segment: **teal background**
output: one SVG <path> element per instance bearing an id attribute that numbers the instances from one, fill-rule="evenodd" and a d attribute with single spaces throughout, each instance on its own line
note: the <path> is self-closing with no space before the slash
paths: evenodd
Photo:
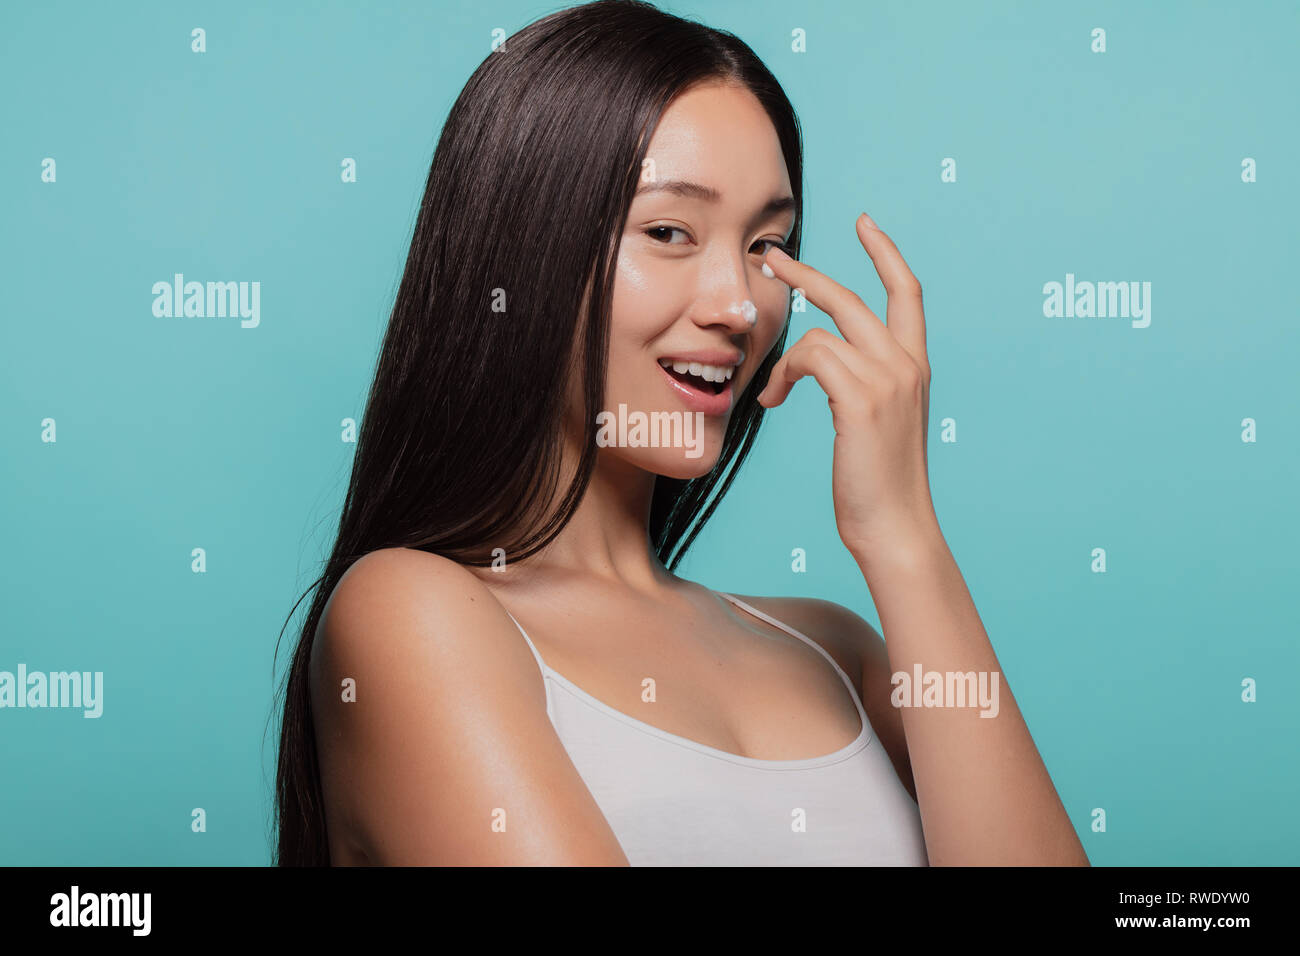
<path id="1" fill-rule="evenodd" d="M 864 209 L 893 237 L 924 286 L 932 366 L 930 465 L 937 512 L 1010 684 L 1094 864 L 1300 864 L 1296 613 L 1297 329 L 1285 292 L 1297 247 L 1296 3 L 784 3 L 751 1 L 661 5 L 737 33 L 770 65 L 799 111 L 806 139 L 805 261 L 857 290 L 883 316 L 885 295 L 852 230 Z M 0 669 L 104 671 L 104 716 L 88 721 L 76 710 L 0 710 L 0 862 L 7 864 L 266 864 L 277 730 L 270 699 L 297 632 L 290 625 L 272 667 L 279 628 L 326 552 L 355 446 L 340 442 L 340 420 L 359 417 L 442 119 L 500 27 L 510 33 L 564 3 L 42 3 L 0 7 L 0 77 L 5 89 L 0 184 L 5 307 L 0 342 L 0 494 L 3 536 Z M 680 573 L 724 591 L 826 597 L 880 625 L 865 584 L 835 532 L 830 491 L 832 429 L 824 395 L 809 379 L 769 419 L 753 457 Z M 153 318 L 151 284 L 173 275 L 262 282 L 262 324 Z M 1042 285 L 1070 272 L 1082 280 L 1152 282 L 1152 325 L 1135 330 L 1126 319 L 1044 319 Z M 813 308 L 795 317 L 791 338 L 830 319 Z M 340 183 L 342 157 L 358 158 L 358 183 Z M 190 572 L 190 548 L 207 549 L 207 574 Z M 58 160 L 58 184 L 40 182 L 43 157 Z M 207 53 L 189 52 L 193 26 L 207 29 Z M 1091 808 L 1107 809 L 1108 832 L 1090 832 Z M 1258 183 L 1241 183 L 1242 157 L 1258 161 Z M 1092 27 L 1107 29 L 1107 53 L 1090 52 Z M 1258 680 L 1258 702 L 1240 702 L 1242 678 Z M 793 27 L 807 30 L 808 53 L 789 51 Z M 191 808 L 207 810 L 207 833 L 190 832 Z M 958 182 L 939 181 L 944 157 L 957 159 Z M 1092 548 L 1107 549 L 1107 573 L 1090 571 Z M 58 420 L 58 443 L 39 440 L 45 417 Z M 1240 441 L 1244 417 L 1258 421 L 1258 443 Z M 791 573 L 794 547 L 807 549 L 807 574 Z M 956 443 L 939 439 L 947 417 L 957 421 Z"/>

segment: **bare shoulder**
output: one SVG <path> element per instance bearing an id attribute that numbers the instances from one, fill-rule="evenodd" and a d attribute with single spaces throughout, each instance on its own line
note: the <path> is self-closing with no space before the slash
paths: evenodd
<path id="1" fill-rule="evenodd" d="M 378 549 L 357 559 L 341 577 L 325 607 L 321 623 L 342 623 L 358 614 L 376 610 L 383 613 L 387 602 L 396 596 L 415 597 L 421 593 L 433 594 L 449 584 L 465 584 L 474 579 L 471 573 L 454 562 L 439 556 L 404 548 Z"/>
<path id="2" fill-rule="evenodd" d="M 434 865 L 491 865 L 625 862 L 624 855 L 548 719 L 543 679 L 522 635 L 490 590 L 467 569 L 440 555 L 392 547 L 363 555 L 346 571 L 331 594 L 317 628 L 309 666 L 312 709 L 332 861 Z"/>
<path id="3" fill-rule="evenodd" d="M 343 574 L 327 602 L 317 627 L 311 662 L 313 693 L 319 690 L 325 668 L 379 677 L 414 659 L 435 670 L 424 677 L 437 680 L 443 692 L 453 691 L 468 673 L 455 663 L 492 653 L 507 676 L 514 672 L 522 655 L 507 653 L 510 644 L 522 641 L 502 607 L 485 585 L 459 564 L 441 556 L 404 548 L 386 548 L 363 555 Z M 538 681 L 526 681 L 520 689 L 524 697 L 535 701 L 544 695 Z"/>
<path id="4" fill-rule="evenodd" d="M 797 597 L 766 597 L 734 595 L 740 599 L 819 643 L 856 682 L 862 703 L 875 734 L 884 746 L 902 783 L 915 800 L 916 796 L 901 712 L 890 702 L 893 687 L 891 668 L 885 641 L 877 629 L 855 612 L 836 603 L 820 599 Z"/>
<path id="5" fill-rule="evenodd" d="M 504 611 L 486 586 L 463 566 L 439 555 L 398 547 L 373 551 L 356 560 L 341 577 L 325 607 L 317 632 L 317 649 L 324 644 L 344 651 L 347 639 L 387 623 L 420 624 L 420 618 L 432 617 L 455 624 L 468 615 L 493 617 L 493 607 L 508 622 Z M 456 639 L 449 636 L 442 641 L 444 645 Z"/>

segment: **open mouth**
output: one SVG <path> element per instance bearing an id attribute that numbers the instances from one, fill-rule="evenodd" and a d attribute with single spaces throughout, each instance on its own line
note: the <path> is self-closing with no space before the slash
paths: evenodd
<path id="1" fill-rule="evenodd" d="M 727 388 L 735 370 L 735 366 L 711 366 L 693 362 L 673 361 L 669 359 L 660 359 L 659 363 L 668 375 L 684 385 L 709 394 L 720 394 Z"/>

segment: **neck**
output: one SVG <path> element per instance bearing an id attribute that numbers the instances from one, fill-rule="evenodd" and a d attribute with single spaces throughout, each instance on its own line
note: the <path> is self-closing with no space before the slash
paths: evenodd
<path id="1" fill-rule="evenodd" d="M 608 581 L 608 585 L 646 592 L 661 591 L 675 580 L 656 555 L 650 540 L 649 518 L 656 475 L 621 460 L 600 450 L 590 481 L 577 509 L 560 534 L 535 557 L 539 568 Z M 569 449 L 565 459 L 576 462 L 576 449 Z"/>
<path id="2" fill-rule="evenodd" d="M 650 595 L 659 595 L 679 582 L 661 563 L 650 541 L 649 518 L 656 475 L 599 450 L 590 481 L 574 514 L 558 535 L 544 549 L 510 567 L 516 573 L 508 575 L 516 584 L 576 577 L 614 589 L 635 591 Z M 579 453 L 576 445 L 566 440 L 560 481 L 550 508 L 557 507 L 575 471 Z M 487 574 L 492 583 L 504 583 L 503 576 Z"/>

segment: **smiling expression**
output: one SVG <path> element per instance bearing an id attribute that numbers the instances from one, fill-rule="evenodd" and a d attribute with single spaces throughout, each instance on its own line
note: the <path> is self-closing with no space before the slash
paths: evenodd
<path id="1" fill-rule="evenodd" d="M 631 412 L 677 412 L 704 424 L 694 458 L 679 447 L 608 447 L 601 450 L 657 474 L 686 478 L 705 474 L 717 463 L 728 419 L 742 393 L 782 332 L 789 308 L 789 286 L 763 272 L 763 255 L 774 245 L 786 247 L 797 215 L 789 176 L 775 128 L 759 101 L 745 87 L 713 80 L 684 92 L 671 103 L 655 130 L 620 243 L 614 284 L 604 408 L 616 413 L 621 403 Z"/>

